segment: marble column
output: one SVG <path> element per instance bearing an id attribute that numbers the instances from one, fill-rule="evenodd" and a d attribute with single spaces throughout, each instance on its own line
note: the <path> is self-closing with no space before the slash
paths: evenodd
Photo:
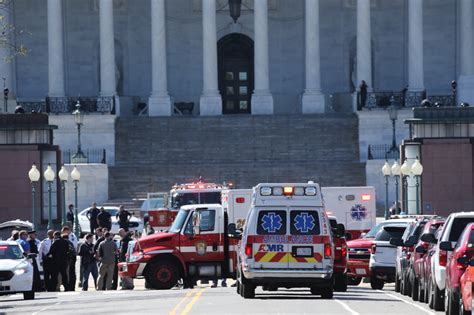
<path id="1" fill-rule="evenodd" d="M 14 53 L 10 47 L 2 47 L 0 50 L 0 86 L 2 89 L 5 87 L 9 89 L 9 93 L 8 110 L 10 112 L 14 110 L 15 103 L 14 99 L 16 98 L 14 76 L 13 72 L 15 59 L 14 57 Z M 13 3 L 9 6 L 4 6 L 0 9 L 0 13 L 3 17 L 3 23 L 7 25 L 11 25 L 13 23 L 12 18 Z M 12 32 L 8 38 L 10 41 L 14 42 L 14 33 Z M 1 107 L 3 112 L 3 104 Z M 2 85 L 5 81 L 5 86 Z"/>
<path id="2" fill-rule="evenodd" d="M 306 0 L 305 3 L 305 83 L 306 85 L 302 100 L 302 113 L 324 113 L 325 107 L 325 98 L 321 91 L 320 58 L 319 9 L 319 0 Z"/>
<path id="3" fill-rule="evenodd" d="M 47 14 L 48 36 L 48 79 L 49 85 L 48 92 L 48 96 L 54 98 L 61 98 L 65 97 L 65 86 L 64 63 L 64 49 L 63 28 L 62 5 L 62 0 L 47 0 Z"/>
<path id="4" fill-rule="evenodd" d="M 474 66 L 473 51 L 474 47 L 473 36 L 473 0 L 460 0 L 459 15 L 460 22 L 459 37 L 459 46 L 460 58 L 459 71 L 460 75 L 458 79 L 457 98 L 457 103 L 466 102 L 474 106 Z"/>
<path id="5" fill-rule="evenodd" d="M 268 37 L 268 4 L 267 0 L 254 0 L 254 45 L 255 89 L 252 98 L 251 110 L 252 114 L 273 114 L 273 98 L 270 91 L 269 78 L 269 60 Z"/>
<path id="6" fill-rule="evenodd" d="M 412 94 L 422 92 L 425 90 L 424 83 L 424 74 L 423 41 L 423 0 L 410 0 L 408 3 L 408 94 Z M 413 98 L 415 103 L 421 100 L 421 96 Z M 407 105 L 413 105 L 412 103 Z"/>
<path id="7" fill-rule="evenodd" d="M 218 70 L 217 47 L 216 11 L 216 0 L 204 0 L 202 4 L 203 32 L 203 89 L 200 101 L 200 115 L 207 116 L 222 115 L 222 99 L 218 90 Z"/>
<path id="8" fill-rule="evenodd" d="M 116 78 L 115 69 L 116 65 L 115 58 L 115 44 L 114 27 L 113 4 L 113 0 L 99 0 L 100 22 L 100 97 L 112 97 L 116 96 Z"/>
<path id="9" fill-rule="evenodd" d="M 364 80 L 368 86 L 369 91 L 373 91 L 372 74 L 372 58 L 371 35 L 371 13 L 370 0 L 357 0 L 357 61 L 357 91 L 361 83 Z"/>
<path id="10" fill-rule="evenodd" d="M 172 112 L 171 99 L 168 93 L 167 80 L 167 61 L 166 38 L 165 0 L 151 0 L 151 35 L 152 57 L 152 90 L 148 105 L 149 116 L 171 116 Z"/>

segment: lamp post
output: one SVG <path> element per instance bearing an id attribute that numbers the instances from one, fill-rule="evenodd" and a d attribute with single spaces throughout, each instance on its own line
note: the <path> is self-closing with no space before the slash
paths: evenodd
<path id="1" fill-rule="evenodd" d="M 60 170 L 58 175 L 60 179 L 62 186 L 62 191 L 63 209 L 62 224 L 63 226 L 67 224 L 66 217 L 67 217 L 66 210 L 66 184 L 68 180 L 69 176 L 69 174 L 65 167 L 63 165 Z"/>
<path id="2" fill-rule="evenodd" d="M 35 186 L 38 181 L 39 181 L 40 177 L 40 173 L 37 168 L 34 162 L 33 164 L 29 172 L 28 171 L 28 176 L 30 180 L 32 188 L 32 220 L 33 228 L 35 228 L 36 222 L 35 206 L 36 200 L 35 195 L 36 197 L 36 191 Z"/>
<path id="3" fill-rule="evenodd" d="M 396 197 L 395 202 L 397 211 L 398 211 L 399 197 L 399 179 L 401 175 L 401 167 L 397 160 L 395 160 L 391 168 L 391 172 L 395 179 L 395 191 Z"/>
<path id="4" fill-rule="evenodd" d="M 457 99 L 457 83 L 454 79 L 451 83 L 453 98 L 452 106 L 456 106 L 457 102 L 456 97 Z"/>
<path id="5" fill-rule="evenodd" d="M 80 179 L 80 173 L 76 166 L 75 165 L 71 173 L 71 177 L 74 183 L 75 203 L 74 205 L 75 209 L 74 229 L 74 233 L 79 236 L 80 236 L 80 231 L 78 221 L 78 183 Z"/>
<path id="6" fill-rule="evenodd" d="M 385 219 L 387 220 L 389 217 L 389 212 L 388 210 L 389 206 L 388 187 L 388 179 L 391 175 L 391 168 L 386 159 L 384 166 L 382 167 L 382 171 L 383 175 L 385 178 Z"/>
<path id="7" fill-rule="evenodd" d="M 43 175 L 48 184 L 48 221 L 47 230 L 52 229 L 53 225 L 52 220 L 52 182 L 54 181 L 55 177 L 55 173 L 52 169 L 50 164 L 48 164 L 48 166 Z"/>
<path id="8" fill-rule="evenodd" d="M 407 158 L 405 158 L 405 160 L 401 167 L 401 172 L 403 181 L 404 197 L 404 210 L 408 215 L 408 179 L 406 178 L 410 177 L 411 172 L 411 168 L 408 162 Z"/>
<path id="9" fill-rule="evenodd" d="M 230 14 L 235 24 L 237 21 L 241 14 L 241 8 L 242 0 L 229 0 L 228 2 Z"/>
<path id="10" fill-rule="evenodd" d="M 81 146 L 81 127 L 83 123 L 84 115 L 84 113 L 80 110 L 81 106 L 80 102 L 78 99 L 76 106 L 75 105 L 76 109 L 72 114 L 74 115 L 75 122 L 77 126 L 78 136 L 78 144 L 76 153 L 72 157 L 75 161 L 82 162 L 86 159 L 86 157 L 82 151 Z"/>
<path id="11" fill-rule="evenodd" d="M 416 214 L 419 215 L 420 213 L 420 209 L 419 190 L 419 179 L 421 176 L 423 172 L 423 167 L 418 158 L 418 156 L 411 168 L 411 171 L 414 176 L 416 180 Z"/>
<path id="12" fill-rule="evenodd" d="M 398 110 L 396 106 L 395 105 L 394 98 L 392 95 L 391 101 L 391 105 L 388 107 L 387 112 L 388 110 L 389 117 L 392 122 L 392 145 L 388 152 L 386 153 L 399 153 L 399 150 L 396 144 L 396 121 L 398 117 Z"/>

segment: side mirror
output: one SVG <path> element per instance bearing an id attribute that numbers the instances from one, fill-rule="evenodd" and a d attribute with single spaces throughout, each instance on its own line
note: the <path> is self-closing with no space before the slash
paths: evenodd
<path id="1" fill-rule="evenodd" d="M 453 249 L 452 245 L 450 241 L 444 241 L 440 243 L 439 242 L 439 247 L 441 250 L 448 251 L 452 251 Z"/>
<path id="2" fill-rule="evenodd" d="M 237 230 L 236 225 L 235 223 L 230 223 L 227 228 L 227 233 L 228 237 L 237 239 L 241 239 L 241 232 Z"/>
<path id="3" fill-rule="evenodd" d="M 345 237 L 347 241 L 352 240 L 352 234 L 347 232 L 345 233 Z"/>
<path id="4" fill-rule="evenodd" d="M 406 241 L 404 245 L 408 247 L 413 247 L 415 246 L 417 242 L 417 237 L 413 235 L 409 237 L 407 241 Z"/>
<path id="5" fill-rule="evenodd" d="M 344 237 L 345 235 L 345 228 L 343 224 L 339 223 L 338 225 L 337 223 L 336 231 L 335 235 L 338 237 Z"/>
<path id="6" fill-rule="evenodd" d="M 196 210 L 193 213 L 192 218 L 193 234 L 196 235 L 200 234 L 200 223 L 201 219 L 200 212 Z"/>
<path id="7" fill-rule="evenodd" d="M 400 247 L 400 246 L 404 246 L 404 243 L 402 239 L 398 238 L 390 238 L 390 245 Z"/>
<path id="8" fill-rule="evenodd" d="M 437 243 L 437 239 L 435 238 L 434 234 L 430 233 L 425 233 L 420 237 L 421 241 L 433 244 L 435 244 Z"/>
<path id="9" fill-rule="evenodd" d="M 26 258 L 31 259 L 36 259 L 37 255 L 36 253 L 28 253 L 30 254 L 26 254 Z"/>
<path id="10" fill-rule="evenodd" d="M 428 251 L 421 245 L 420 245 L 415 248 L 415 252 L 418 253 L 424 254 Z"/>
<path id="11" fill-rule="evenodd" d="M 467 256 L 463 256 L 459 258 L 458 257 L 457 262 L 462 265 L 466 265 L 470 264 L 470 260 Z"/>

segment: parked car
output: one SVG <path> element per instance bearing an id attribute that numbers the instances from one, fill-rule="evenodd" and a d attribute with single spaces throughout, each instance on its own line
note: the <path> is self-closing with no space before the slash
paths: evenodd
<path id="1" fill-rule="evenodd" d="M 383 227 L 400 223 L 412 222 L 413 218 L 405 218 L 401 219 L 392 219 L 381 222 L 374 227 L 366 234 L 359 239 L 352 240 L 347 242 L 348 252 L 348 270 L 347 272 L 349 285 L 359 285 L 364 277 L 370 277 L 371 275 L 369 267 L 370 255 L 371 246 L 376 235 Z"/>
<path id="2" fill-rule="evenodd" d="M 452 243 L 449 241 L 442 242 L 439 244 L 440 248 L 452 253 L 450 256 L 446 265 L 445 303 L 446 314 L 449 315 L 458 314 L 460 309 L 461 292 L 460 291 L 460 279 L 466 269 L 471 258 L 474 254 L 474 223 L 470 223 L 466 227 L 456 243 L 455 247 L 452 247 Z"/>
<path id="3" fill-rule="evenodd" d="M 30 260 L 35 258 L 36 254 L 25 255 L 20 245 L 14 241 L 0 241 L 0 278 L 1 288 L 0 295 L 23 293 L 24 300 L 29 300 L 34 299 L 35 295 L 33 288 L 33 266 Z"/>
<path id="4" fill-rule="evenodd" d="M 401 223 L 384 226 L 377 234 L 372 244 L 369 264 L 370 272 L 371 272 L 370 281 L 372 289 L 383 289 L 385 282 L 395 282 L 395 275 L 396 253 L 397 247 L 390 244 L 390 239 L 394 238 L 396 239 L 400 239 L 409 223 L 405 222 L 406 223 Z"/>
<path id="5" fill-rule="evenodd" d="M 444 223 L 446 219 L 439 218 L 435 218 L 428 221 L 424 227 L 419 240 L 415 248 L 415 253 L 413 257 L 414 274 L 416 278 L 418 295 L 418 301 L 428 303 L 428 286 L 429 274 L 431 270 L 431 257 L 434 251 L 434 247 L 437 243 L 430 243 L 423 240 L 423 236 L 426 234 L 436 235 Z"/>
<path id="6" fill-rule="evenodd" d="M 446 242 L 451 242 L 451 248 L 455 246 L 457 241 L 465 228 L 468 224 L 474 222 L 474 212 L 461 212 L 457 213 L 454 213 L 449 216 L 446 221 L 439 239 L 439 243 L 433 255 L 431 262 L 431 275 L 432 279 L 430 285 L 430 290 L 433 308 L 437 311 L 444 311 L 445 305 L 446 266 L 448 261 L 452 253 L 451 251 L 447 251 L 445 245 L 441 246 L 442 243 L 447 244 Z"/>
<path id="7" fill-rule="evenodd" d="M 338 224 L 336 217 L 329 216 L 334 245 L 334 291 L 345 292 L 347 291 L 347 245 L 345 237 L 345 229 L 343 224 Z"/>
<path id="8" fill-rule="evenodd" d="M 459 314 L 466 315 L 472 315 L 473 297 L 474 275 L 474 258 L 471 258 L 468 262 L 467 269 L 461 277 L 460 282 L 460 294 L 461 292 L 460 309 Z M 474 242 L 474 238 L 472 241 Z"/>
<path id="9" fill-rule="evenodd" d="M 90 208 L 90 207 L 81 211 L 78 215 L 81 232 L 81 235 L 92 232 L 90 230 L 90 222 L 87 216 L 87 212 Z M 116 215 L 119 211 L 119 207 L 105 206 L 104 209 L 111 214 L 112 229 L 111 230 L 112 233 L 118 233 L 119 227 L 118 220 L 116 219 Z M 134 216 L 132 216 L 129 222 L 129 231 L 137 231 L 141 233 L 143 230 L 143 223 L 141 219 Z"/>

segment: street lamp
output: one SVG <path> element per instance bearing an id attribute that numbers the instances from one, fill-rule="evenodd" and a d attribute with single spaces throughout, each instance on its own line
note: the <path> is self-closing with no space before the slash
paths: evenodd
<path id="1" fill-rule="evenodd" d="M 63 209 L 63 213 L 62 224 L 63 226 L 67 224 L 66 217 L 67 217 L 66 210 L 66 192 L 65 194 L 66 188 L 66 184 L 68 180 L 69 176 L 69 174 L 65 167 L 63 165 L 60 170 L 58 175 L 60 179 L 62 185 L 62 189 Z"/>
<path id="2" fill-rule="evenodd" d="M 391 168 L 386 159 L 384 166 L 382 168 L 382 172 L 385 178 L 385 219 L 387 220 L 389 217 L 388 209 L 389 205 L 388 192 L 388 179 L 391 175 Z"/>
<path id="3" fill-rule="evenodd" d="M 78 136 L 78 142 L 77 151 L 72 157 L 75 161 L 82 162 L 86 159 L 86 157 L 82 151 L 81 146 L 81 127 L 83 123 L 84 115 L 84 113 L 80 110 L 81 106 L 80 102 L 78 99 L 76 106 L 75 105 L 76 109 L 72 114 L 74 115 L 75 122 L 77 126 Z"/>
<path id="4" fill-rule="evenodd" d="M 405 158 L 405 160 L 401 167 L 402 180 L 403 184 L 404 194 L 404 213 L 405 211 L 407 215 L 408 213 L 408 179 L 406 179 L 410 176 L 411 172 L 411 168 L 408 162 L 407 158 Z"/>
<path id="5" fill-rule="evenodd" d="M 235 23 L 237 23 L 237 21 L 241 14 L 241 8 L 242 0 L 229 0 L 228 5 L 229 3 L 229 7 L 230 15 Z"/>
<path id="6" fill-rule="evenodd" d="M 391 100 L 391 104 L 388 108 L 387 110 L 389 115 L 389 117 L 392 122 L 392 145 L 388 152 L 386 153 L 399 153 L 399 150 L 396 144 L 396 126 L 395 124 L 398 117 L 398 110 L 396 106 L 395 107 L 394 97 L 392 96 Z"/>
<path id="7" fill-rule="evenodd" d="M 38 181 L 39 181 L 40 177 L 40 173 L 37 168 L 34 162 L 33 164 L 29 172 L 28 171 L 28 176 L 30 180 L 32 188 L 32 220 L 33 228 L 35 228 L 36 219 L 35 208 L 35 204 L 36 200 L 35 195 L 36 197 L 36 191 L 35 186 Z"/>
<path id="8" fill-rule="evenodd" d="M 423 172 L 423 167 L 418 158 L 418 156 L 411 168 L 411 171 L 414 176 L 415 176 L 416 182 L 416 213 L 417 215 L 420 214 L 420 210 L 419 193 L 419 179 L 421 176 Z"/>
<path id="9" fill-rule="evenodd" d="M 74 183 L 75 203 L 75 212 L 74 229 L 74 233 L 78 236 L 80 236 L 80 231 L 78 221 L 78 192 L 77 194 L 78 187 L 78 183 L 80 179 L 80 173 L 76 166 L 75 165 L 71 173 L 71 177 Z"/>
<path id="10" fill-rule="evenodd" d="M 48 164 L 48 166 L 43 175 L 48 184 L 48 206 L 49 204 L 48 211 L 48 221 L 47 230 L 52 229 L 53 225 L 52 220 L 52 182 L 54 181 L 55 177 L 55 173 L 52 169 L 50 164 Z"/>
<path id="11" fill-rule="evenodd" d="M 398 211 L 399 193 L 399 179 L 401 175 L 401 167 L 397 160 L 395 160 L 391 168 L 392 175 L 394 176 L 395 180 L 395 191 L 396 197 L 395 202 L 397 213 Z"/>

